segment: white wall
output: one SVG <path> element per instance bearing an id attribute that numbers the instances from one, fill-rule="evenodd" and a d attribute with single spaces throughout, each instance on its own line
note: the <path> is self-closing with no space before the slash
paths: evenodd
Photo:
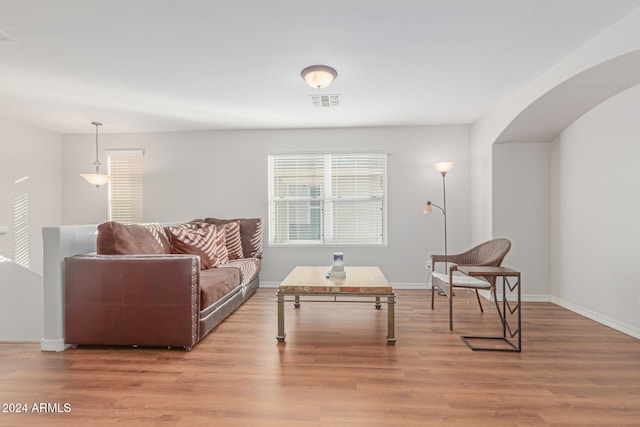
<path id="1" fill-rule="evenodd" d="M 518 143 L 514 144 L 493 144 L 493 233 L 495 237 L 508 237 L 512 242 L 512 247 L 503 265 L 522 271 L 523 290 L 528 301 L 549 301 L 550 289 L 550 278 L 549 274 L 550 264 L 550 143 Z"/>
<path id="2" fill-rule="evenodd" d="M 433 168 L 433 162 L 452 159 L 456 164 L 447 177 L 450 252 L 465 250 L 470 246 L 469 163 L 469 130 L 467 126 L 437 126 L 431 127 L 259 131 L 224 131 L 114 135 L 102 133 L 100 137 L 101 152 L 104 148 L 145 148 L 144 221 L 164 222 L 189 220 L 198 217 L 268 217 L 267 182 L 267 154 L 271 152 L 332 150 L 337 151 L 385 150 L 391 152 L 388 165 L 389 199 L 388 248 L 343 248 L 346 263 L 354 265 L 379 265 L 393 284 L 423 284 L 425 276 L 425 260 L 432 253 L 443 253 L 442 219 L 439 215 L 423 216 L 420 209 L 428 198 L 437 203 L 442 200 L 441 177 Z M 89 134 L 63 136 L 63 224 L 98 223 L 107 220 L 107 189 L 91 187 L 77 175 L 90 168 L 92 160 L 93 138 Z M 294 265 L 329 265 L 334 248 L 266 248 L 261 278 L 262 282 L 280 282 Z"/>
<path id="3" fill-rule="evenodd" d="M 43 279 L 42 275 L 15 263 L 4 257 L 0 256 L 0 342 L 38 342 L 42 338 L 44 330 L 44 304 Z"/>
<path id="4" fill-rule="evenodd" d="M 640 86 L 636 86 L 605 102 L 586 114 L 563 132 L 552 145 L 551 178 L 552 221 L 551 292 L 555 300 L 560 304 L 640 338 L 640 281 L 635 267 L 638 261 L 640 234 L 638 215 L 640 208 L 640 169 L 637 164 L 640 157 L 640 121 L 637 113 L 640 109 Z"/>
<path id="5" fill-rule="evenodd" d="M 558 63 L 528 85 L 491 109 L 486 115 L 473 123 L 471 131 L 471 174 L 472 186 L 471 201 L 474 214 L 471 219 L 472 240 L 484 240 L 492 238 L 495 234 L 492 229 L 493 219 L 492 145 L 518 116 L 538 100 L 558 88 L 572 88 L 572 78 L 598 65 L 617 57 L 624 56 L 640 49 L 640 8 L 635 10 Z M 602 76 L 602 81 L 587 85 L 581 84 L 579 93 L 558 98 L 555 107 L 560 109 L 547 112 L 560 111 L 556 115 L 561 114 L 566 110 L 583 112 L 583 101 L 604 94 L 617 93 L 616 89 L 630 87 L 620 82 L 639 78 L 637 72 L 625 73 L 624 68 L 616 72 Z M 534 126 L 544 127 L 548 124 L 543 120 L 534 120 Z M 535 139 L 524 142 L 546 142 Z"/>
<path id="6" fill-rule="evenodd" d="M 41 274 L 43 269 L 42 226 L 61 224 L 61 135 L 9 121 L 0 119 L 0 226 L 8 226 L 8 234 L 0 234 L 0 255 L 14 260 L 15 252 L 14 206 L 16 198 L 24 194 L 29 194 L 29 248 L 30 268 Z M 24 177 L 29 177 L 21 182 L 15 182 Z"/>
<path id="7" fill-rule="evenodd" d="M 488 240 L 494 237 L 492 226 L 492 210 L 493 206 L 492 199 L 492 175 L 493 166 L 492 147 L 495 135 L 484 133 L 486 132 L 482 125 L 484 123 L 481 119 L 480 123 L 476 122 L 472 127 L 470 149 L 471 204 L 471 208 L 474 213 L 471 219 L 471 236 L 473 240 L 479 242 Z"/>

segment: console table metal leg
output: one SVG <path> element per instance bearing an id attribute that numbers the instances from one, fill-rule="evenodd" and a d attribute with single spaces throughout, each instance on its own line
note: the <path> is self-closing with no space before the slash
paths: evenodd
<path id="1" fill-rule="evenodd" d="M 502 292 L 503 298 L 502 319 L 501 319 L 503 327 L 503 337 L 506 341 L 507 335 L 507 295 L 506 290 L 507 288 L 506 283 L 507 279 L 504 275 L 502 278 Z"/>
<path id="2" fill-rule="evenodd" d="M 517 288 L 518 294 L 517 298 L 518 304 L 518 351 L 521 351 L 522 345 L 521 340 L 522 334 L 521 313 L 521 289 L 520 276 L 518 276 L 517 279 Z"/>
<path id="3" fill-rule="evenodd" d="M 521 352 L 522 345 L 521 314 L 521 276 L 519 272 L 518 273 L 506 275 L 496 275 L 502 278 L 503 295 L 501 319 L 503 330 L 503 335 L 498 337 L 482 336 L 461 336 L 462 341 L 472 350 L 504 351 Z M 482 347 L 474 346 L 470 340 L 486 340 L 501 341 L 507 345 L 507 347 Z M 509 300 L 508 296 L 517 293 L 517 301 Z M 515 313 L 517 324 L 516 329 L 513 329 L 514 312 Z M 517 345 L 512 341 L 517 334 Z M 513 285 L 509 280 L 509 277 L 516 281 Z"/>
<path id="4" fill-rule="evenodd" d="M 277 338 L 278 342 L 284 342 L 286 334 L 285 335 L 284 320 L 284 295 L 278 294 L 277 297 L 278 324 L 278 331 Z"/>
<path id="5" fill-rule="evenodd" d="M 388 329 L 387 342 L 392 345 L 396 343 L 395 332 L 395 295 L 387 297 L 388 313 Z"/>

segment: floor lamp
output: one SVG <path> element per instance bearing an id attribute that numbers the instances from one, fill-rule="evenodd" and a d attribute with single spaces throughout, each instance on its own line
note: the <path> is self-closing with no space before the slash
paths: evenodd
<path id="1" fill-rule="evenodd" d="M 443 197 L 443 207 L 439 206 L 428 200 L 422 209 L 424 214 L 432 212 L 432 207 L 436 207 L 442 211 L 444 218 L 444 251 L 445 259 L 448 255 L 447 238 L 447 219 L 446 196 L 445 176 L 452 168 L 454 164 L 453 162 L 439 162 L 434 164 L 434 169 L 442 175 Z M 448 273 L 448 262 L 445 260 L 445 272 Z M 452 297 L 454 294 L 452 288 L 450 284 L 450 292 Z M 445 294 L 439 289 L 440 296 Z"/>

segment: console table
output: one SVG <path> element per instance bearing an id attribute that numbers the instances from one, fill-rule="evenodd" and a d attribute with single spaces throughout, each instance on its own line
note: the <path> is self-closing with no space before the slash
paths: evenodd
<path id="1" fill-rule="evenodd" d="M 498 278 L 502 278 L 502 298 L 503 306 L 501 316 L 503 331 L 502 336 L 461 336 L 462 341 L 472 350 L 503 351 L 521 352 L 521 272 L 504 267 L 478 266 L 467 266 L 461 265 L 456 268 L 461 272 L 469 276 L 493 277 L 497 281 Z M 498 340 L 503 341 L 509 345 L 505 348 L 499 347 L 482 347 L 474 346 L 470 341 L 473 340 Z M 509 290 L 509 295 L 517 294 L 516 302 L 508 300 L 507 289 Z M 514 319 L 517 319 L 517 327 L 513 330 L 511 326 Z M 514 344 L 513 338 L 517 336 L 517 340 Z"/>

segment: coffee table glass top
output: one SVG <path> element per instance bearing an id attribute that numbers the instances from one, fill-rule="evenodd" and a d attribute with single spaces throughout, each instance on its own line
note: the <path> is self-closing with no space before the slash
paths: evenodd
<path id="1" fill-rule="evenodd" d="M 299 293 L 303 292 L 316 293 L 375 293 L 380 294 L 393 293 L 392 287 L 378 267 L 366 266 L 351 266 L 345 267 L 346 277 L 326 277 L 326 273 L 330 271 L 330 267 L 324 266 L 297 266 L 291 272 L 279 286 L 279 292 L 282 293 L 294 292 Z"/>

